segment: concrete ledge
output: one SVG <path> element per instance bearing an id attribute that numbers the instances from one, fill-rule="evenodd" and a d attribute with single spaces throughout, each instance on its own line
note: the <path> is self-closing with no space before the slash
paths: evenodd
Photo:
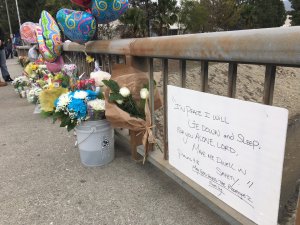
<path id="1" fill-rule="evenodd" d="M 163 159 L 163 155 L 158 149 L 149 154 L 148 161 L 158 168 L 175 181 L 181 186 L 193 195 L 213 211 L 229 223 L 233 225 L 255 225 L 255 223 L 248 219 L 238 212 L 217 198 L 209 192 L 180 172 L 177 169 L 170 165 L 168 161 Z M 141 145 L 138 149 L 138 154 L 144 155 L 144 150 Z"/>

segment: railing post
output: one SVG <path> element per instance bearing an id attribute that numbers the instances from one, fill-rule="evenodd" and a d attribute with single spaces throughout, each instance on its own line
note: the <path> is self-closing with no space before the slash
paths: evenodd
<path id="1" fill-rule="evenodd" d="M 109 62 L 108 69 L 110 74 L 112 74 L 112 57 L 110 54 L 108 57 L 108 64 Z"/>
<path id="2" fill-rule="evenodd" d="M 146 72 L 148 71 L 149 62 L 148 62 L 147 58 L 142 57 L 138 57 L 129 55 L 126 55 L 125 58 L 125 62 L 126 66 L 131 67 L 132 67 L 141 71 Z"/>
<path id="3" fill-rule="evenodd" d="M 180 65 L 181 81 L 181 87 L 185 88 L 186 86 L 186 60 L 180 60 Z"/>
<path id="4" fill-rule="evenodd" d="M 236 88 L 237 72 L 237 63 L 229 63 L 228 80 L 228 97 L 234 98 L 236 93 Z"/>
<path id="5" fill-rule="evenodd" d="M 272 105 L 273 101 L 273 96 L 275 83 L 276 71 L 276 66 L 272 65 L 267 65 L 266 68 L 265 76 L 264 89 L 263 103 L 268 105 Z"/>
<path id="6" fill-rule="evenodd" d="M 298 200 L 297 204 L 296 208 L 297 206 L 296 211 L 296 219 L 295 223 L 296 225 L 300 225 L 300 187 L 299 185 L 299 189 Z"/>
<path id="7" fill-rule="evenodd" d="M 164 159 L 167 160 L 168 158 L 168 94 L 167 90 L 168 80 L 168 59 L 164 59 L 162 60 L 163 72 L 163 85 L 164 103 L 164 135 L 163 139 L 164 143 Z"/>
<path id="8" fill-rule="evenodd" d="M 202 90 L 203 92 L 207 92 L 208 90 L 208 61 L 201 61 L 201 76 Z"/>
<path id="9" fill-rule="evenodd" d="M 154 107 L 154 73 L 153 58 L 148 58 L 148 64 L 149 82 L 149 92 L 150 100 L 149 98 L 151 116 L 152 124 L 152 126 L 155 122 Z M 155 127 L 152 129 L 154 134 L 155 134 Z"/>

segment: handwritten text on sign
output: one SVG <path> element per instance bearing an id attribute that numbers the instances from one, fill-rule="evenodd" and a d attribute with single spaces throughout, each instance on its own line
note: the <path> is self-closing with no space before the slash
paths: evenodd
<path id="1" fill-rule="evenodd" d="M 255 103 L 247 102 L 171 86 L 168 86 L 168 118 L 169 160 L 170 164 L 233 208 L 257 224 L 270 225 L 277 224 L 282 171 L 288 114 L 287 110 Z"/>

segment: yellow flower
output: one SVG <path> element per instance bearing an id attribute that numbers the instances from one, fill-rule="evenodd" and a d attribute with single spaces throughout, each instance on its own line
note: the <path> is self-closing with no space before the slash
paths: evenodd
<path id="1" fill-rule="evenodd" d="M 89 64 L 90 63 L 94 62 L 95 59 L 92 57 L 88 55 L 86 55 L 86 60 Z"/>
<path id="2" fill-rule="evenodd" d="M 37 70 L 38 66 L 34 64 L 32 64 L 31 67 L 32 70 Z"/>
<path id="3" fill-rule="evenodd" d="M 41 108 L 42 110 L 46 112 L 50 112 L 53 111 L 54 107 L 54 103 L 55 101 L 60 95 L 68 92 L 68 89 L 62 88 L 50 88 L 42 91 L 39 97 Z"/>
<path id="4" fill-rule="evenodd" d="M 59 73 L 55 75 L 54 78 L 55 81 L 62 80 L 63 79 L 63 75 L 60 73 Z"/>

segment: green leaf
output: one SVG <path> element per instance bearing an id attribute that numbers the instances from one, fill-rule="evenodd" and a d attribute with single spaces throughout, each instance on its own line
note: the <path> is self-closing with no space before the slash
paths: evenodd
<path id="1" fill-rule="evenodd" d="M 59 111 L 58 112 L 54 112 L 52 116 L 53 122 L 54 124 L 58 119 L 62 119 L 65 115 L 63 112 Z"/>
<path id="2" fill-rule="evenodd" d="M 109 97 L 110 102 L 111 101 L 124 100 L 124 98 L 121 94 L 117 93 L 111 93 Z"/>
<path id="3" fill-rule="evenodd" d="M 117 93 L 119 93 L 120 88 L 118 84 L 118 83 L 113 80 L 103 80 L 102 82 L 108 87 L 110 88 L 112 92 Z"/>
<path id="4" fill-rule="evenodd" d="M 76 123 L 72 123 L 68 125 L 67 128 L 68 132 L 69 132 L 75 128 L 76 127 Z"/>
<path id="5" fill-rule="evenodd" d="M 53 115 L 54 111 L 47 112 L 42 110 L 41 113 L 40 113 L 43 118 L 45 118 L 49 117 Z"/>
<path id="6" fill-rule="evenodd" d="M 99 99 L 104 99 L 104 94 L 100 91 L 97 97 Z"/>
<path id="7" fill-rule="evenodd" d="M 64 127 L 69 125 L 71 123 L 71 119 L 67 116 L 66 115 L 63 119 L 62 117 L 62 123 L 61 121 L 60 127 Z"/>

